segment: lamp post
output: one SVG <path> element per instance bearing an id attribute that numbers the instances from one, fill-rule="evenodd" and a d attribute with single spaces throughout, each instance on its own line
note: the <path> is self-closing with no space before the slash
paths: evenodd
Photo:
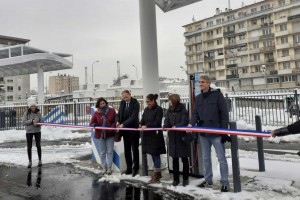
<path id="1" fill-rule="evenodd" d="M 47 76 L 46 77 L 46 89 L 45 93 L 48 94 L 50 84 L 49 83 L 49 74 L 52 74 L 52 72 L 48 72 Z"/>
<path id="2" fill-rule="evenodd" d="M 138 71 L 136 66 L 134 65 L 131 66 L 134 67 L 136 71 L 136 76 L 138 81 Z"/>
<path id="3" fill-rule="evenodd" d="M 182 66 L 179 67 L 182 69 L 183 72 L 184 70 L 187 76 L 187 81 L 189 81 L 189 75 L 187 69 L 186 69 Z"/>
<path id="4" fill-rule="evenodd" d="M 94 78 L 93 77 L 94 77 L 93 73 L 94 75 L 93 70 L 93 65 L 98 62 L 100 61 L 98 60 L 94 61 L 92 64 L 92 83 L 94 83 Z"/>

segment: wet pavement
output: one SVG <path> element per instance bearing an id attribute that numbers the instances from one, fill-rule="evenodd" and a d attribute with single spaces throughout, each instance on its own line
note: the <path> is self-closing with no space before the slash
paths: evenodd
<path id="1" fill-rule="evenodd" d="M 136 200 L 143 199 L 147 200 L 190 199 L 194 199 L 189 196 L 168 191 L 168 192 L 163 189 L 145 187 L 144 185 L 136 182 L 129 182 L 131 181 L 116 183 L 98 182 L 100 177 L 96 174 L 73 167 L 71 164 L 47 164 L 39 168 L 35 167 L 29 169 L 17 166 L 10 166 L 0 165 L 0 199 L 5 199 L 14 200 L 25 199 L 29 200 L 32 199 L 36 200 L 43 199 L 51 199 L 55 200 L 68 199 L 72 200 L 77 199 L 99 199 L 108 200 L 112 199 L 129 200 Z"/>

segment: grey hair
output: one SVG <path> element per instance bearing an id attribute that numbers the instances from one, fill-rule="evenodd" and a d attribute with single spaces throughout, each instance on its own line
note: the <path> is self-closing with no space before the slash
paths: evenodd
<path id="1" fill-rule="evenodd" d="M 207 80 L 205 81 L 211 83 L 211 80 L 209 76 L 207 75 L 201 75 L 200 78 L 201 79 Z"/>

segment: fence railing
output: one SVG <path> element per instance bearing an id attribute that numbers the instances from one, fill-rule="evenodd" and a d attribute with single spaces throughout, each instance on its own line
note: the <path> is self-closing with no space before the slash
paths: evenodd
<path id="1" fill-rule="evenodd" d="M 299 98 L 296 90 L 293 92 L 267 94 L 263 93 L 259 94 L 226 94 L 225 98 L 226 98 L 230 112 L 230 120 L 232 121 L 243 120 L 250 124 L 255 124 L 255 115 L 261 115 L 263 125 L 278 126 L 285 126 L 299 119 L 299 105 L 298 100 Z M 96 102 L 69 102 L 67 103 L 62 103 L 42 104 L 38 106 L 45 122 L 81 125 L 88 125 L 91 117 L 91 108 L 93 108 Z M 0 106 L 0 130 L 20 129 L 24 129 L 22 122 L 22 116 L 28 108 L 27 105 L 11 105 L 9 106 Z M 167 98 L 160 98 L 160 104 L 165 112 L 169 106 Z M 119 109 L 120 100 L 110 100 L 108 104 L 117 110 Z M 181 99 L 188 109 L 189 105 L 189 98 L 186 97 Z M 144 109 L 143 99 L 138 99 L 141 110 L 140 115 Z"/>

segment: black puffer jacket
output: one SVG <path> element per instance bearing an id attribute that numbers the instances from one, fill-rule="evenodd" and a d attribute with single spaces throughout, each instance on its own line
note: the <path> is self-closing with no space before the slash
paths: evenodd
<path id="1" fill-rule="evenodd" d="M 166 153 L 165 144 L 165 143 L 162 131 L 145 131 L 143 135 L 142 142 L 142 149 L 143 153 L 151 154 L 155 155 L 164 154 Z M 144 110 L 140 124 L 142 126 L 147 126 L 147 128 L 161 128 L 162 126 L 163 110 L 160 106 L 157 105 L 150 109 L 150 108 L 146 107 Z"/>
<path id="2" fill-rule="evenodd" d="M 298 121 L 294 123 L 289 125 L 286 127 L 281 128 L 274 130 L 275 135 L 278 136 L 283 136 L 291 134 L 295 134 L 300 133 L 300 121 Z"/>
<path id="3" fill-rule="evenodd" d="M 180 131 L 168 131 L 168 148 L 169 154 L 170 156 L 175 158 L 184 157 L 189 157 L 190 155 L 190 144 L 188 144 L 182 141 L 182 135 L 187 133 Z M 188 112 L 184 106 L 183 104 L 179 104 L 174 110 L 168 109 L 168 110 L 165 116 L 164 124 L 164 128 L 171 128 L 174 126 L 178 127 L 183 126 L 187 126 L 188 124 Z"/>

